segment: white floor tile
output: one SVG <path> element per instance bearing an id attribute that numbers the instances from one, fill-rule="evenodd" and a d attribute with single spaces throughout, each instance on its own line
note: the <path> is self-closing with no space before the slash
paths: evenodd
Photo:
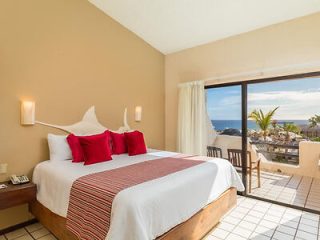
<path id="1" fill-rule="evenodd" d="M 259 224 L 255 230 L 255 232 L 259 234 L 264 235 L 271 237 L 272 237 L 273 233 L 274 233 L 275 229 L 270 229 L 263 226 L 260 226 Z"/>
<path id="2" fill-rule="evenodd" d="M 223 240 L 221 239 L 216 237 L 211 235 L 210 235 L 206 237 L 202 240 Z M 49 238 L 48 240 L 50 240 Z"/>
<path id="3" fill-rule="evenodd" d="M 319 221 L 319 215 L 307 212 L 303 212 L 302 217 L 303 218 L 304 218 L 315 221 Z"/>
<path id="4" fill-rule="evenodd" d="M 316 227 L 317 228 L 319 224 L 318 221 L 314 221 L 309 219 L 303 218 L 301 218 L 300 223 L 300 224 L 304 224 L 312 227 Z"/>
<path id="5" fill-rule="evenodd" d="M 244 220 L 240 222 L 238 226 L 239 226 L 246 229 L 250 231 L 253 231 L 256 227 L 257 225 L 253 223 L 252 223 Z"/>
<path id="6" fill-rule="evenodd" d="M 241 213 L 236 211 L 232 211 L 234 212 L 231 212 L 230 216 L 238 219 L 242 219 L 246 214 Z"/>
<path id="7" fill-rule="evenodd" d="M 293 236 L 296 234 L 297 229 L 289 227 L 282 225 L 280 225 L 277 229 L 277 231 Z"/>
<path id="8" fill-rule="evenodd" d="M 318 227 L 313 227 L 308 225 L 302 224 L 301 223 L 298 227 L 299 230 L 307 232 L 313 234 L 317 235 L 318 233 Z"/>
<path id="9" fill-rule="evenodd" d="M 218 228 L 226 231 L 231 232 L 236 226 L 232 224 L 225 222 L 223 222 L 219 224 L 218 227 Z"/>
<path id="10" fill-rule="evenodd" d="M 43 228 L 43 225 L 40 223 L 36 223 L 32 224 L 28 226 L 25 227 L 29 233 L 33 232 L 42 228 Z"/>
<path id="11" fill-rule="evenodd" d="M 240 205 L 240 207 L 239 205 L 236 209 L 236 212 L 243 213 L 243 214 L 247 214 L 250 210 L 251 209 L 245 208 Z"/>
<path id="12" fill-rule="evenodd" d="M 260 222 L 261 218 L 252 216 L 250 215 L 246 215 L 245 218 L 245 220 L 252 223 L 257 224 Z"/>
<path id="13" fill-rule="evenodd" d="M 262 213 L 253 209 L 247 214 L 254 217 L 261 218 L 264 216 L 264 213 Z"/>
<path id="14" fill-rule="evenodd" d="M 267 213 L 269 215 L 281 218 L 283 215 L 285 211 L 285 209 L 280 210 L 279 208 L 279 210 L 273 209 L 269 209 Z"/>
<path id="15" fill-rule="evenodd" d="M 33 240 L 33 238 L 29 235 L 25 235 L 14 239 L 15 240 Z"/>
<path id="16" fill-rule="evenodd" d="M 282 225 L 293 228 L 297 228 L 299 223 L 296 221 L 295 221 L 289 220 L 291 221 L 286 221 L 280 224 Z"/>
<path id="17" fill-rule="evenodd" d="M 277 217 L 272 215 L 267 214 L 264 216 L 264 220 L 270 221 L 275 223 L 279 223 L 281 219 L 281 217 Z"/>
<path id="18" fill-rule="evenodd" d="M 265 227 L 269 229 L 275 229 L 278 225 L 277 223 L 265 220 L 263 220 L 258 224 Z"/>
<path id="19" fill-rule="evenodd" d="M 233 234 L 234 233 L 238 235 L 247 239 L 249 238 L 253 231 L 248 230 L 248 229 L 243 228 L 239 226 L 237 227 L 233 230 Z"/>
<path id="20" fill-rule="evenodd" d="M 211 235 L 222 239 L 225 239 L 229 233 L 229 232 L 218 228 L 214 230 Z"/>
<path id="21" fill-rule="evenodd" d="M 50 233 L 46 228 L 42 228 L 40 229 L 35 231 L 31 233 L 32 237 L 36 239 L 37 239 L 44 236 L 49 234 Z"/>
<path id="22" fill-rule="evenodd" d="M 223 221 L 224 222 L 225 222 L 236 225 L 240 223 L 241 219 L 236 218 L 229 216 L 228 216 L 224 218 Z"/>
<path id="23" fill-rule="evenodd" d="M 265 235 L 257 234 L 258 233 L 253 233 L 250 237 L 249 239 L 252 240 L 270 240 L 271 238 Z"/>
<path id="24" fill-rule="evenodd" d="M 244 238 L 238 235 L 234 234 L 230 234 L 226 239 L 227 240 L 246 240 L 249 238 Z"/>
<path id="25" fill-rule="evenodd" d="M 293 240 L 294 238 L 294 236 L 290 235 L 280 232 L 276 231 L 273 236 L 273 239 L 282 240 Z"/>
<path id="26" fill-rule="evenodd" d="M 262 213 L 266 213 L 268 210 L 268 209 L 262 206 L 256 206 L 254 209 L 254 210 Z"/>
<path id="27" fill-rule="evenodd" d="M 44 236 L 38 239 L 39 240 L 57 240 L 57 238 L 56 238 L 51 234 Z M 212 238 L 214 239 L 207 239 L 210 240 L 219 240 L 216 238 L 217 239 Z"/>
<path id="28" fill-rule="evenodd" d="M 300 216 L 294 215 L 295 214 L 285 213 L 282 217 L 282 219 L 289 221 L 292 220 L 290 221 L 294 221 L 299 222 L 300 220 Z"/>
<path id="29" fill-rule="evenodd" d="M 16 230 L 12 232 L 5 234 L 5 236 L 8 240 L 12 240 L 25 235 L 28 235 L 27 231 L 23 228 Z"/>
<path id="30" fill-rule="evenodd" d="M 307 240 L 317 240 L 317 235 L 312 234 L 299 230 L 298 230 L 296 235 L 299 239 L 300 238 Z"/>

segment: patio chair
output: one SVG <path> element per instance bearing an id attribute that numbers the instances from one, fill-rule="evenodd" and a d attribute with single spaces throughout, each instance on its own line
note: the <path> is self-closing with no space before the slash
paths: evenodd
<path id="1" fill-rule="evenodd" d="M 207 146 L 207 156 L 209 157 L 222 158 L 222 150 L 219 148 L 212 146 Z"/>
<path id="2" fill-rule="evenodd" d="M 253 170 L 257 170 L 257 174 L 258 186 L 259 189 L 261 187 L 261 183 L 260 176 L 261 176 L 260 171 L 260 158 L 257 159 L 257 161 L 252 162 L 251 152 L 249 151 L 247 151 L 248 156 L 247 161 L 248 159 L 247 166 L 247 173 L 249 176 L 249 193 L 251 193 L 252 187 L 252 174 Z M 232 165 L 237 168 L 240 169 L 242 169 L 242 150 L 238 149 L 228 149 L 228 158 Z"/>

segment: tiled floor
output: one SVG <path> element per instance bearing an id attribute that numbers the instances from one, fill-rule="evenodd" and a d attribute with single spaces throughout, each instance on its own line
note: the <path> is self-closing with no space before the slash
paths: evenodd
<path id="1" fill-rule="evenodd" d="M 294 239 L 299 240 L 320 240 L 319 233 L 319 215 L 288 208 L 273 204 L 248 198 L 238 197 L 238 202 L 237 207 L 233 209 L 222 219 L 220 223 L 204 240 L 220 240 L 224 239 L 229 240 L 242 240 L 246 239 L 259 240 L 268 240 L 272 239 L 279 240 L 290 240 Z"/>
<path id="2" fill-rule="evenodd" d="M 0 236 L 0 240 L 35 240 L 33 239 L 42 240 L 56 240 L 56 238 L 45 228 L 39 223 L 35 223 L 24 228 L 19 229 L 15 231 L 8 233 L 2 236 Z"/>
<path id="3" fill-rule="evenodd" d="M 278 240 L 320 240 L 319 232 L 319 215 L 301 211 L 265 202 L 239 196 L 237 206 L 231 210 L 222 218 L 220 223 L 217 226 L 204 240 L 242 240 L 246 239 L 259 240 L 269 240 L 273 239 Z M 0 240 L 57 240 L 46 228 L 44 228 L 41 224 L 37 223 L 7 234 L 0 236 Z"/>
<path id="4" fill-rule="evenodd" d="M 255 173 L 253 177 L 252 190 L 252 195 L 264 198 L 298 206 L 320 211 L 320 179 L 302 176 L 294 175 L 287 175 L 262 171 L 261 176 L 261 188 L 257 188 L 257 179 Z"/>

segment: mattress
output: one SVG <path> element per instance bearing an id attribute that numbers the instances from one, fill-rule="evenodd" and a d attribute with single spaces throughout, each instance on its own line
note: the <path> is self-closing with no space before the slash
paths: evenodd
<path id="1" fill-rule="evenodd" d="M 188 219 L 204 207 L 218 198 L 224 192 L 231 187 L 235 187 L 239 191 L 243 191 L 244 189 L 241 179 L 236 171 L 233 167 L 227 160 L 215 158 L 210 158 L 208 162 L 163 177 L 139 184 L 121 191 L 115 198 L 112 205 L 111 224 L 106 239 L 111 240 L 147 240 L 154 239 L 168 231 L 172 228 Z M 136 156 L 120 155 L 113 155 L 113 160 L 111 161 L 85 166 L 81 163 L 73 163 L 70 161 L 45 161 L 38 164 L 34 170 L 33 181 L 38 186 L 37 199 L 40 203 L 59 216 L 66 217 L 68 208 L 70 192 L 74 181 L 83 176 L 94 173 L 105 171 L 146 161 L 150 161 L 161 158 L 174 156 L 178 153 L 148 149 L 148 153 Z M 209 158 L 204 157 L 206 161 Z"/>

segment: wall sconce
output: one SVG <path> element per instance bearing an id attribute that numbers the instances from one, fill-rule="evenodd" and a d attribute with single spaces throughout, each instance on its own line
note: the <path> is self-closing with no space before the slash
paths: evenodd
<path id="1" fill-rule="evenodd" d="M 140 106 L 136 106 L 135 109 L 135 120 L 136 122 L 140 122 L 142 118 L 142 107 Z"/>
<path id="2" fill-rule="evenodd" d="M 6 176 L 8 164 L 6 163 L 0 163 L 0 181 L 4 181 L 6 180 Z M 7 188 L 7 185 L 5 184 L 1 184 L 0 182 L 0 190 L 3 189 Z"/>
<path id="3" fill-rule="evenodd" d="M 7 172 L 7 168 L 8 164 L 6 163 L 0 163 L 0 174 L 6 174 Z"/>
<path id="4" fill-rule="evenodd" d="M 31 101 L 23 101 L 21 104 L 21 125 L 34 125 L 35 123 L 35 102 Z"/>

